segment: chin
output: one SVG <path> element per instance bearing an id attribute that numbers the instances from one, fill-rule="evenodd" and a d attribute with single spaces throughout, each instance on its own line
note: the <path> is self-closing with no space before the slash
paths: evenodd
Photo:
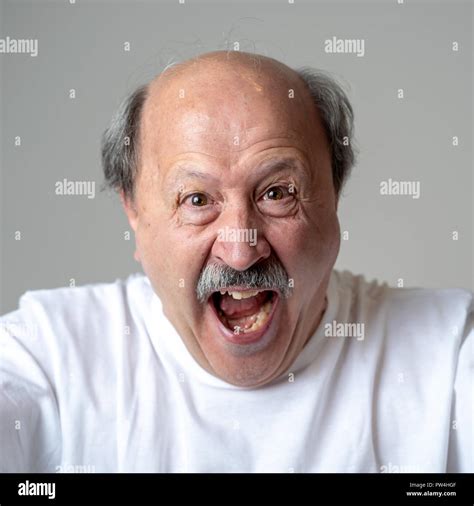
<path id="1" fill-rule="evenodd" d="M 282 329 L 279 320 L 274 318 L 268 326 L 257 335 L 252 335 L 252 340 L 240 342 L 235 342 L 238 337 L 213 333 L 213 327 L 205 329 L 203 333 L 206 338 L 201 344 L 201 348 L 204 352 L 211 369 L 212 374 L 227 382 L 240 387 L 259 387 L 269 382 L 282 373 L 280 369 L 290 344 L 291 336 L 286 325 Z"/>

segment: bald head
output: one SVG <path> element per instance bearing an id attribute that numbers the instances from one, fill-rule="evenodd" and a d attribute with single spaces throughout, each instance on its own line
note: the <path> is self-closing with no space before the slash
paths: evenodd
<path id="1" fill-rule="evenodd" d="M 256 77 L 262 77 L 266 76 L 270 79 L 274 78 L 280 80 L 300 82 L 297 72 L 284 64 L 272 58 L 256 54 L 236 51 L 215 51 L 196 56 L 183 62 L 177 63 L 167 68 L 152 81 L 151 85 L 166 82 L 167 80 L 187 73 L 196 74 L 202 71 L 208 71 L 220 73 L 227 73 L 235 77 L 239 77 L 245 80 L 249 80 L 249 84 L 254 84 L 253 79 Z"/>
<path id="2" fill-rule="evenodd" d="M 217 109 L 226 108 L 226 104 L 238 101 L 246 108 L 252 99 L 272 103 L 274 109 L 285 108 L 287 113 L 300 107 L 310 115 L 314 114 L 314 105 L 308 88 L 297 72 L 274 59 L 249 53 L 224 51 L 218 51 L 201 55 L 170 67 L 154 79 L 149 86 L 148 103 L 155 101 L 161 93 L 165 101 L 181 100 L 181 105 L 191 106 L 198 101 L 214 101 Z"/>
<path id="3" fill-rule="evenodd" d="M 318 130 L 321 144 L 325 142 L 325 136 L 318 113 L 307 88 L 296 72 L 275 60 L 246 53 L 228 52 L 214 52 L 187 61 L 164 72 L 150 83 L 141 118 L 140 141 L 141 165 L 153 164 L 160 160 L 160 166 L 164 166 L 186 152 L 202 152 L 214 156 L 228 157 L 226 163 L 232 163 L 232 153 L 238 153 L 264 140 L 271 131 L 274 138 L 291 139 L 301 143 L 301 148 L 309 148 Z"/>

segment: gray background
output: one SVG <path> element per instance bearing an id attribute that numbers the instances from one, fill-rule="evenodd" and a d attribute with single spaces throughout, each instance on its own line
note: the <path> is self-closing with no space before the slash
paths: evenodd
<path id="1" fill-rule="evenodd" d="M 0 38 L 39 38 L 39 56 L 0 54 L 1 105 L 1 289 L 0 314 L 16 308 L 18 298 L 25 290 L 69 285 L 72 277 L 77 284 L 113 280 L 141 269 L 133 259 L 133 240 L 124 241 L 124 232 L 130 230 L 115 195 L 97 192 L 102 181 L 98 139 L 124 95 L 159 72 L 171 60 L 179 60 L 206 51 L 229 48 L 237 40 L 241 49 L 269 55 L 294 67 L 311 65 L 333 72 L 348 85 L 356 116 L 356 136 L 360 154 L 340 204 L 341 230 L 350 232 L 350 240 L 344 241 L 336 267 L 395 284 L 402 277 L 406 286 L 447 287 L 472 287 L 472 215 L 472 113 L 472 3 L 464 1 L 435 2 L 407 0 L 399 6 L 397 0 L 375 1 L 244 1 L 211 2 L 199 0 L 173 1 L 75 1 L 4 1 L 0 3 Z M 379 183 L 386 179 L 421 181 L 421 198 L 380 196 Z M 56 180 L 96 180 L 96 198 L 54 195 Z M 324 53 L 324 40 L 331 37 L 365 39 L 365 56 Z M 405 100 L 397 99 L 397 88 L 405 89 Z M 452 41 L 459 41 L 460 51 L 452 52 Z M 452 136 L 459 136 L 460 146 L 452 147 Z M 21 148 L 13 145 L 17 134 L 22 138 Z M 69 89 L 76 89 L 76 99 L 69 99 Z M 452 241 L 452 231 L 459 231 L 459 241 Z M 15 241 L 15 231 L 21 231 L 22 240 Z M 123 51 L 128 40 L 132 51 Z"/>

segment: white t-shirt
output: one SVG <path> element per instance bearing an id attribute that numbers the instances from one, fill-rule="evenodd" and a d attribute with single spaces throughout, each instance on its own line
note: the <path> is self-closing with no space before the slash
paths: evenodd
<path id="1" fill-rule="evenodd" d="M 28 292 L 20 298 L 20 308 L 0 319 L 0 472 L 375 472 L 473 472 L 473 369 L 472 294 L 465 290 L 394 289 L 346 272 L 333 271 L 328 291 L 328 306 L 321 324 L 288 371 L 264 387 L 253 389 L 235 387 L 206 372 L 191 356 L 171 323 L 167 320 L 147 278 L 139 273 L 116 283 Z M 364 323 L 365 327 L 347 326 L 353 337 L 337 337 L 343 323 Z"/>

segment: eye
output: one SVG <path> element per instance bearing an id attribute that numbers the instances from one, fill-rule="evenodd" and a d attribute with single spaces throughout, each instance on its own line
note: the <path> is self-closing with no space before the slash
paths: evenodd
<path id="1" fill-rule="evenodd" d="M 202 193 L 195 193 L 190 195 L 184 200 L 189 202 L 191 206 L 196 207 L 202 207 L 208 204 L 208 198 L 206 194 Z"/>
<path id="2" fill-rule="evenodd" d="M 275 217 L 286 217 L 298 210 L 298 203 L 297 192 L 294 183 L 282 183 L 280 184 L 275 184 L 267 188 L 259 200 L 259 207 L 264 214 Z"/>
<path id="3" fill-rule="evenodd" d="M 263 197 L 264 200 L 281 200 L 287 197 L 293 197 L 295 192 L 289 190 L 291 189 L 286 187 L 280 186 L 273 186 L 266 191 Z"/>
<path id="4" fill-rule="evenodd" d="M 191 225 L 196 225 L 198 226 L 205 225 L 217 218 L 219 214 L 219 202 L 214 199 L 213 196 L 205 192 L 199 191 L 193 191 L 182 197 L 182 198 L 178 203 L 178 210 L 181 219 L 181 223 Z"/>
<path id="5" fill-rule="evenodd" d="M 264 199 L 269 200 L 281 200 L 284 196 L 282 189 L 279 187 L 273 187 L 266 191 L 265 196 L 264 194 Z"/>

